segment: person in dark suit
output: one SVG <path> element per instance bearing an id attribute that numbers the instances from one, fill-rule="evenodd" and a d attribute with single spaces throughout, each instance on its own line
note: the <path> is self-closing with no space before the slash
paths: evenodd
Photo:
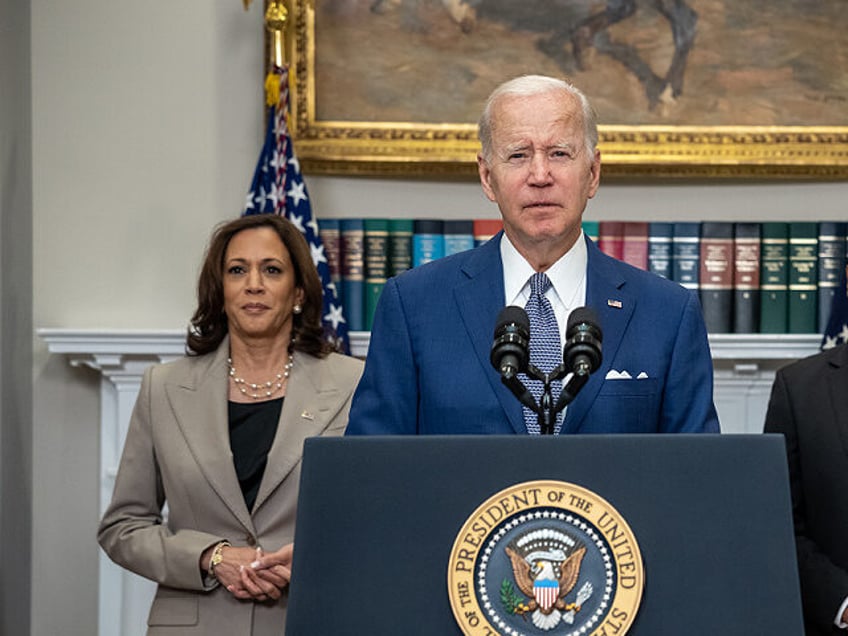
<path id="1" fill-rule="evenodd" d="M 569 312 L 586 304 L 596 312 L 603 334 L 603 362 L 556 423 L 556 433 L 639 433 L 718 432 L 719 426 L 712 396 L 713 370 L 707 335 L 697 296 L 678 285 L 604 255 L 581 231 L 583 209 L 598 190 L 601 164 L 595 115 L 584 94 L 566 81 L 540 76 L 523 76 L 503 84 L 490 95 L 478 127 L 482 146 L 477 165 L 483 192 L 499 207 L 505 229 L 481 247 L 423 265 L 388 281 L 378 302 L 364 372 L 352 404 L 348 434 L 507 434 L 539 432 L 489 360 L 497 316 L 504 305 L 525 305 L 531 296 L 530 278 L 543 271 L 553 285 L 543 294 L 550 303 L 563 343 Z M 531 356 L 536 342 L 531 331 Z"/>
<path id="2" fill-rule="evenodd" d="M 780 433 L 785 436 L 805 628 L 808 636 L 821 636 L 843 633 L 848 627 L 848 479 L 848 345 L 843 344 L 786 366 L 778 371 L 773 385 L 764 426 L 765 433 Z"/>
<path id="3" fill-rule="evenodd" d="M 198 285 L 198 303 L 188 335 L 188 357 L 147 369 L 132 415 L 112 497 L 98 530 L 99 543 L 114 562 L 159 584 L 148 617 L 148 635 L 270 636 L 284 633 L 303 442 L 309 436 L 340 436 L 345 428 L 352 395 L 362 369 L 361 361 L 329 351 L 321 326 L 322 287 L 306 241 L 294 225 L 280 216 L 257 214 L 219 225 L 209 244 Z M 265 554 L 268 562 L 265 568 L 249 567 Z"/>

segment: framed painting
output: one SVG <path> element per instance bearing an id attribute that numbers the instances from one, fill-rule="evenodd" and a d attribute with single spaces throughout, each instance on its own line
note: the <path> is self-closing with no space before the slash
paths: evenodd
<path id="1" fill-rule="evenodd" d="M 312 173 L 457 177 L 476 174 L 476 120 L 490 91 L 502 81 L 525 73 L 564 76 L 583 90 L 598 111 L 604 174 L 609 177 L 713 177 L 845 179 L 848 175 L 848 33 L 848 11 L 843 0 L 776 0 L 766 3 L 719 0 L 290 0 L 286 49 L 292 69 L 292 128 L 303 167 Z"/>

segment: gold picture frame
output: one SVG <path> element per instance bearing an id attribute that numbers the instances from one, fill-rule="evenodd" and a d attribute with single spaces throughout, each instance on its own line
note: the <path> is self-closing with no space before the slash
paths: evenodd
<path id="1" fill-rule="evenodd" d="M 476 175 L 475 157 L 479 146 L 474 122 L 443 122 L 383 121 L 372 116 L 323 117 L 315 98 L 322 93 L 316 69 L 317 32 L 316 7 L 334 7 L 379 4 L 379 0 L 289 0 L 286 48 L 291 68 L 291 128 L 299 158 L 305 171 L 316 174 L 462 178 Z M 732 125 L 600 124 L 600 143 L 605 177 L 814 179 L 833 180 L 848 178 L 848 126 L 815 121 L 815 125 Z M 425 0 L 392 0 L 394 10 L 405 2 L 411 4 Z M 362 50 L 375 48 L 365 41 Z M 427 0 L 432 8 L 436 0 Z M 715 4 L 726 0 L 709 0 Z M 350 87 L 338 89 L 341 94 Z"/>

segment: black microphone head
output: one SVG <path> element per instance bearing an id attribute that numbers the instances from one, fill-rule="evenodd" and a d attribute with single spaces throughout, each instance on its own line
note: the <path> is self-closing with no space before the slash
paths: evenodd
<path id="1" fill-rule="evenodd" d="M 516 306 L 506 306 L 500 312 L 497 319 L 494 335 L 494 341 L 491 349 L 490 360 L 492 364 L 499 373 L 509 375 L 526 370 L 529 359 L 529 349 L 530 329 L 529 318 L 523 308 Z"/>
<path id="2" fill-rule="evenodd" d="M 570 313 L 567 324 L 566 335 L 567 340 L 571 338 L 582 331 L 591 331 L 593 336 L 599 341 L 602 341 L 602 333 L 595 313 L 591 308 L 583 306 L 575 309 Z"/>
<path id="3" fill-rule="evenodd" d="M 506 328 L 511 325 L 514 325 L 514 328 L 522 330 L 529 338 L 530 323 L 528 315 L 522 307 L 511 305 L 503 308 L 498 315 L 495 330 L 495 338 Z"/>
<path id="4" fill-rule="evenodd" d="M 601 349 L 602 333 L 594 311 L 587 307 L 582 307 L 574 309 L 569 316 L 566 331 L 566 342 L 564 346 L 563 355 L 565 364 L 568 369 L 580 375 L 592 373 L 600 367 L 602 356 Z"/>

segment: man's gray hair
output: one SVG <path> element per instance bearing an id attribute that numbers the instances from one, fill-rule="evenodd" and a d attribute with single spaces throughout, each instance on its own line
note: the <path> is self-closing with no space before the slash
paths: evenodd
<path id="1" fill-rule="evenodd" d="M 590 157 L 593 157 L 598 143 L 597 116 L 588 99 L 582 91 L 567 81 L 551 77 L 538 75 L 524 75 L 505 82 L 499 86 L 492 92 L 487 101 L 478 123 L 478 135 L 481 145 L 483 158 L 488 162 L 491 158 L 492 150 L 492 114 L 495 105 L 500 98 L 507 96 L 522 96 L 526 97 L 558 91 L 564 91 L 577 98 L 581 106 L 583 119 L 585 145 Z"/>

